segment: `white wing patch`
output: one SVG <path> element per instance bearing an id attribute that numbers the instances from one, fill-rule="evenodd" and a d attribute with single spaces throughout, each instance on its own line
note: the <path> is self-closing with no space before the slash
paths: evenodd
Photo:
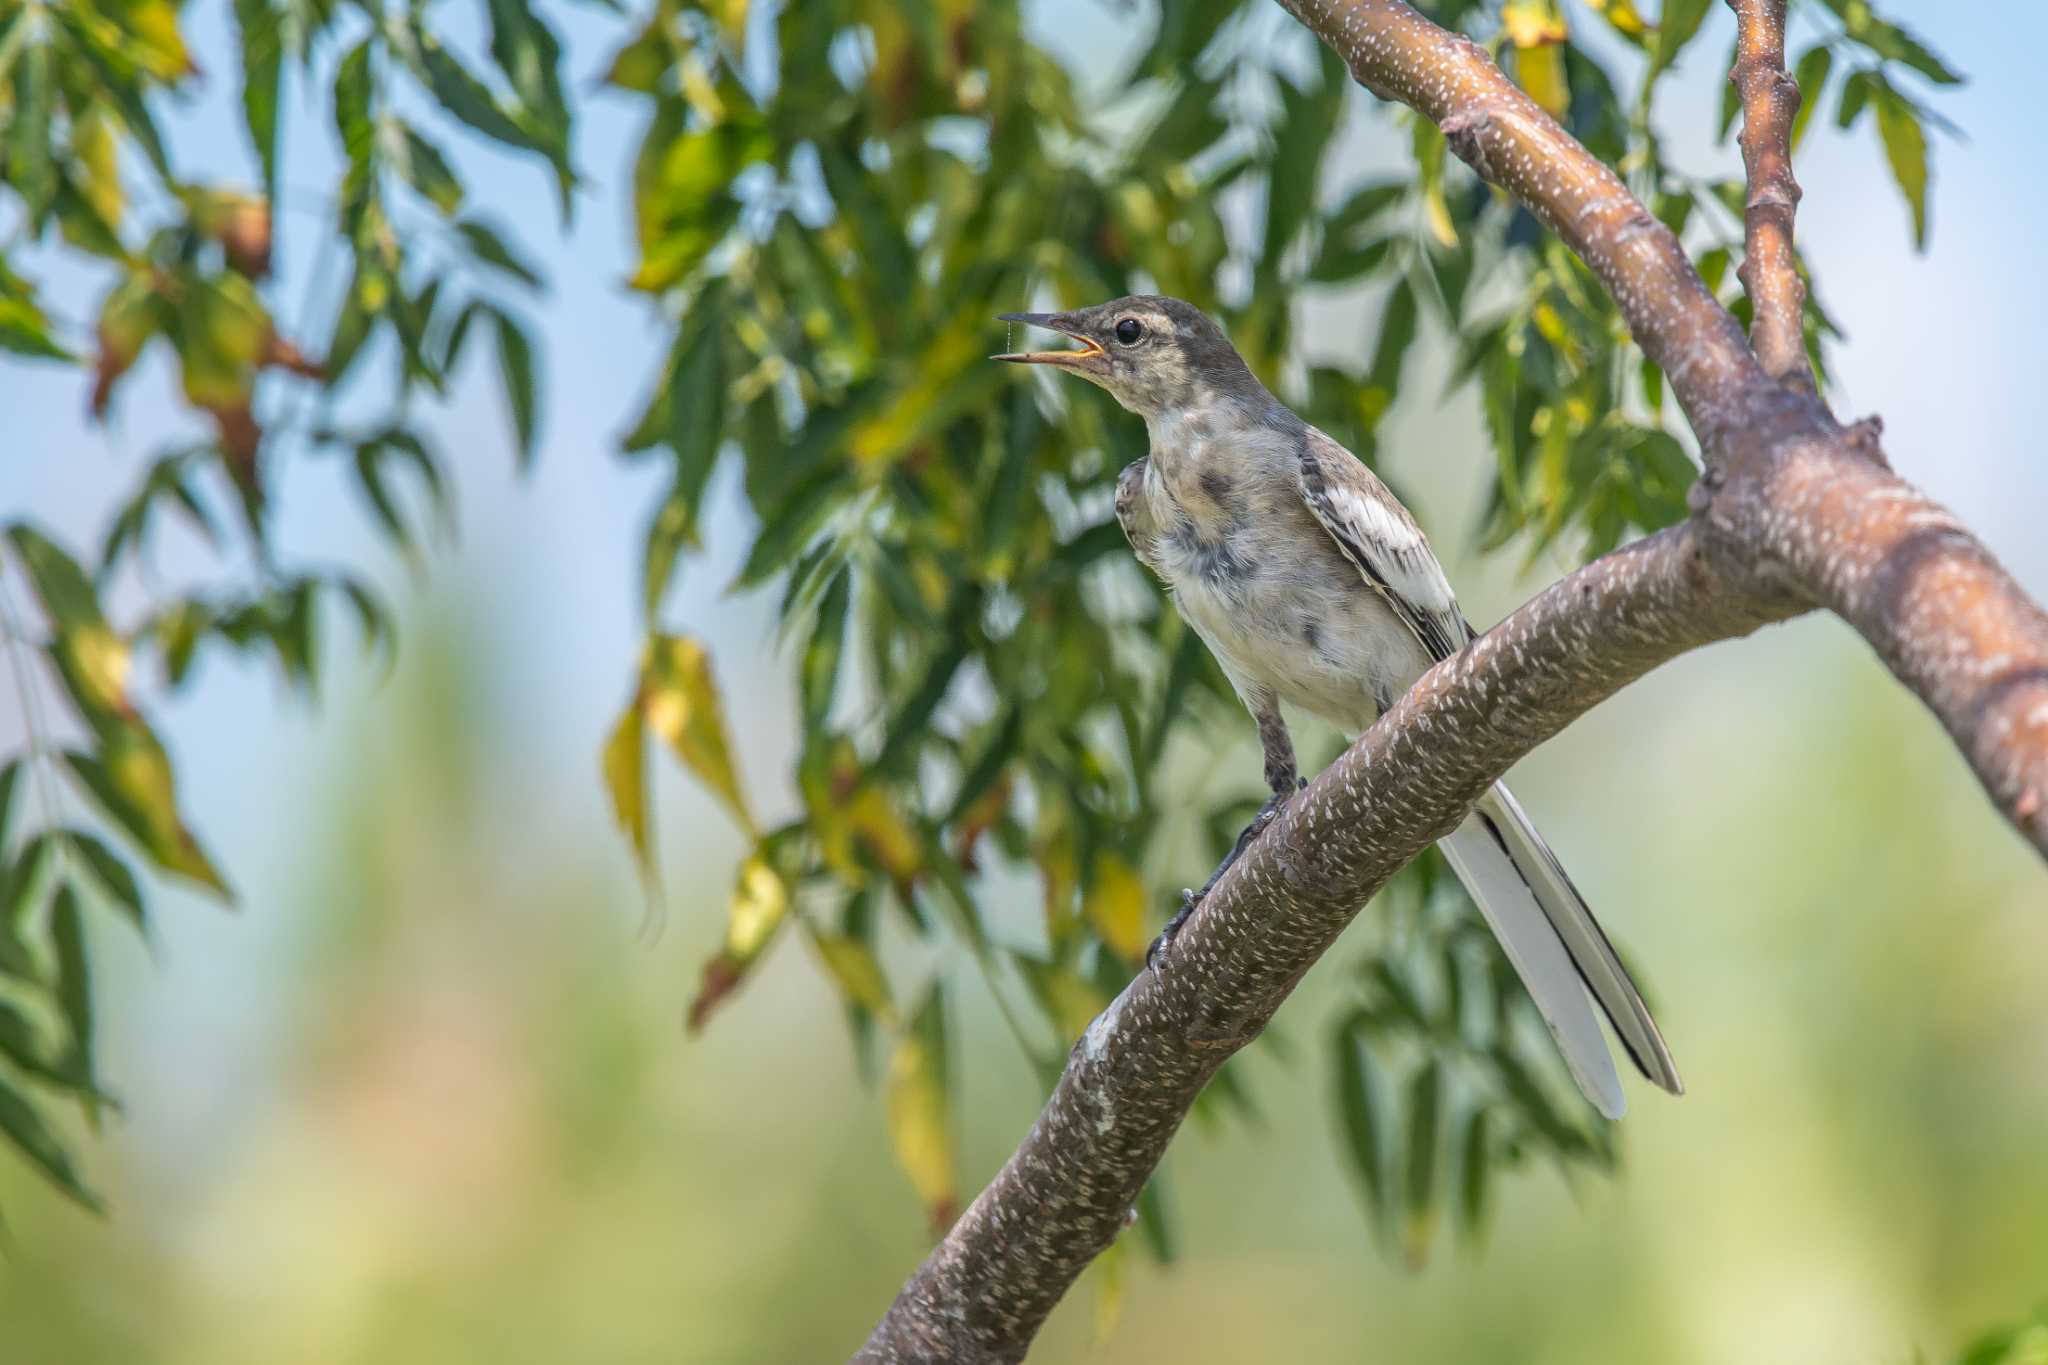
<path id="1" fill-rule="evenodd" d="M 1441 567 L 1413 519 L 1372 471 L 1326 434 L 1310 426 L 1305 433 L 1298 475 L 1304 501 L 1372 588 L 1380 592 L 1434 658 L 1443 659 L 1461 648 L 1472 637 Z"/>

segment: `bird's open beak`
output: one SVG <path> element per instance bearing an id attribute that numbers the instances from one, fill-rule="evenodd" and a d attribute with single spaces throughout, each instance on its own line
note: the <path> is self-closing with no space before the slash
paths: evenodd
<path id="1" fill-rule="evenodd" d="M 1000 315 L 997 320 L 1035 326 L 1062 333 L 1080 342 L 1078 349 L 999 354 L 990 359 L 1016 363 L 1053 365 L 1085 375 L 1098 375 L 1107 371 L 1108 357 L 1102 346 L 1080 331 L 1070 314 L 1013 313 Z"/>

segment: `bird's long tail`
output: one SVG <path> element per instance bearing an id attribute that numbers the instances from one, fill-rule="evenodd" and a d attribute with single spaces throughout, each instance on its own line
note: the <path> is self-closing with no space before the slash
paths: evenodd
<path id="1" fill-rule="evenodd" d="M 1457 875 L 1474 899 L 1533 998 L 1582 1092 L 1607 1118 L 1619 1118 L 1626 1108 L 1616 1071 L 1587 997 L 1590 992 L 1635 1064 L 1649 1080 L 1677 1095 L 1684 1086 L 1654 1020 L 1603 931 L 1555 856 L 1505 785 L 1497 782 L 1462 825 L 1439 843 Z"/>

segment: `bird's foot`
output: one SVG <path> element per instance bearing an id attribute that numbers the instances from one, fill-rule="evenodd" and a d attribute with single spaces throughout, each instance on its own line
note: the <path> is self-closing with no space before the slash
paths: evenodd
<path id="1" fill-rule="evenodd" d="M 1147 950 L 1145 961 L 1147 967 L 1157 971 L 1161 969 L 1161 955 L 1210 891 L 1264 829 L 1269 826 L 1284 808 L 1292 793 L 1275 792 L 1262 806 L 1238 837 L 1232 848 L 1199 891 L 1183 888 L 1179 907 Z M 1298 779 L 1295 791 L 1306 787 L 1306 779 Z"/>
<path id="2" fill-rule="evenodd" d="M 1157 971 L 1160 965 L 1159 961 L 1160 955 L 1173 939 L 1201 901 L 1201 895 L 1191 888 L 1182 888 L 1179 908 L 1147 949 L 1145 961 L 1147 967 Z"/>

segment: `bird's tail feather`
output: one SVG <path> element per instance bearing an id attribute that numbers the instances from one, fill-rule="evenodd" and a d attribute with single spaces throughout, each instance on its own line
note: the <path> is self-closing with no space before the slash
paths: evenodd
<path id="1" fill-rule="evenodd" d="M 1608 1017 L 1625 1049 L 1646 1078 L 1675 1094 L 1684 1090 L 1671 1055 L 1639 994 L 1600 927 L 1554 855 L 1504 784 L 1496 784 L 1466 821 L 1440 844 L 1458 876 L 1474 899 L 1530 993 L 1582 1091 L 1606 1117 L 1618 1118 L 1626 1107 L 1614 1067 L 1587 997 L 1589 991 Z"/>

